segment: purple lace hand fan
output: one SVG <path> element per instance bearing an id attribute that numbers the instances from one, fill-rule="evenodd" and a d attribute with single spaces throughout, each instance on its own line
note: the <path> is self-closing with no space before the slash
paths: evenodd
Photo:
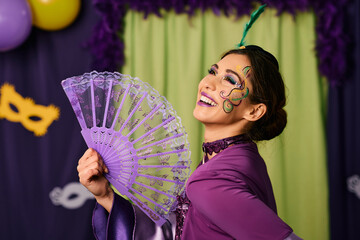
<path id="1" fill-rule="evenodd" d="M 128 75 L 107 72 L 99 73 L 94 71 L 83 75 L 69 78 L 62 81 L 62 86 L 71 104 L 82 129 L 81 133 L 88 146 L 95 149 L 102 157 L 110 172 L 105 175 L 114 188 L 127 197 L 150 217 L 157 225 L 162 225 L 166 220 L 168 214 L 176 208 L 176 196 L 181 194 L 184 189 L 184 185 L 190 174 L 190 151 L 186 133 L 178 116 L 169 102 L 148 84 Z"/>

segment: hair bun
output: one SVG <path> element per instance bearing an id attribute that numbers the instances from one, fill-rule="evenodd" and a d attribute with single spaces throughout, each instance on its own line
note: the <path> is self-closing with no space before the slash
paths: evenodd
<path id="1" fill-rule="evenodd" d="M 270 125 L 272 126 L 272 129 L 269 129 L 269 132 L 271 132 L 273 136 L 271 137 L 273 138 L 281 134 L 283 131 L 287 123 L 287 113 L 283 108 L 279 108 L 275 114 L 274 119 L 274 124 Z"/>
<path id="2" fill-rule="evenodd" d="M 248 134 L 251 139 L 255 141 L 269 140 L 273 138 L 274 138 L 282 133 L 287 123 L 287 115 L 286 111 L 282 108 L 279 108 L 272 116 L 264 117 L 255 122 L 251 129 L 251 130 Z"/>

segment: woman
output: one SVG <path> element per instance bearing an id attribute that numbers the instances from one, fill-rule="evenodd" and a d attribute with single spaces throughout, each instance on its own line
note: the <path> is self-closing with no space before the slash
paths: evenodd
<path id="1" fill-rule="evenodd" d="M 293 233 L 292 229 L 277 216 L 276 207 L 271 184 L 264 161 L 259 154 L 256 145 L 253 141 L 269 140 L 279 135 L 286 126 L 286 113 L 283 108 L 285 104 L 285 90 L 283 81 L 279 71 L 278 63 L 274 56 L 257 46 L 246 46 L 225 53 L 221 60 L 209 68 L 209 74 L 200 82 L 198 91 L 197 102 L 193 113 L 194 117 L 204 124 L 205 129 L 203 149 L 205 153 L 203 161 L 190 177 L 186 186 L 186 192 L 187 198 L 181 199 L 178 213 L 182 214 L 179 219 L 177 229 L 177 237 L 183 239 L 294 239 L 300 239 Z M 114 213 L 126 208 L 128 204 L 123 200 L 113 193 L 102 173 L 108 171 L 96 151 L 89 149 L 79 161 L 78 167 L 80 182 L 94 194 L 98 204 L 108 212 L 111 212 L 109 223 L 105 225 L 107 217 L 105 210 L 95 210 L 95 218 L 99 218 L 96 212 L 103 211 L 101 215 L 104 223 L 94 227 L 96 233 L 100 231 L 100 225 L 110 227 L 112 232 L 121 230 L 127 237 L 131 237 L 131 223 L 126 224 L 113 217 Z M 119 215 L 123 216 L 132 214 L 128 211 Z M 184 202 L 188 208 L 182 208 Z"/>

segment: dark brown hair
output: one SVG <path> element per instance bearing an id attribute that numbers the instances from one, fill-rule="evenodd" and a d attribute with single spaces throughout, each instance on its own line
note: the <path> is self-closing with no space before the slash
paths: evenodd
<path id="1" fill-rule="evenodd" d="M 285 89 L 284 83 L 281 75 L 279 71 L 279 64 L 275 57 L 270 53 L 255 45 L 249 45 L 242 49 L 234 49 L 227 52 L 221 57 L 223 58 L 230 54 L 239 54 L 246 55 L 249 59 L 251 63 L 251 71 L 250 80 L 252 84 L 252 91 L 248 97 L 252 104 L 262 103 L 266 105 L 267 109 L 266 113 L 259 120 L 255 121 L 247 131 L 247 135 L 254 141 L 269 140 L 281 134 L 287 123 L 287 114 L 283 108 L 286 104 Z"/>

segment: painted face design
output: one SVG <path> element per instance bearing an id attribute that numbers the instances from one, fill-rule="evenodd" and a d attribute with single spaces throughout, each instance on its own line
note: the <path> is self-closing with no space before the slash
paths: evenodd
<path id="1" fill-rule="evenodd" d="M 249 93 L 249 90 L 247 86 L 247 79 L 250 75 L 250 66 L 247 66 L 241 69 L 241 67 L 237 65 L 236 70 L 236 71 L 240 73 L 242 75 L 242 79 L 240 84 L 238 83 L 235 84 L 235 88 L 233 88 L 226 96 L 224 91 L 221 91 L 220 94 L 221 98 L 225 99 L 223 103 L 223 109 L 225 113 L 229 113 L 233 110 L 234 106 L 239 106 L 243 99 L 247 97 Z"/>

